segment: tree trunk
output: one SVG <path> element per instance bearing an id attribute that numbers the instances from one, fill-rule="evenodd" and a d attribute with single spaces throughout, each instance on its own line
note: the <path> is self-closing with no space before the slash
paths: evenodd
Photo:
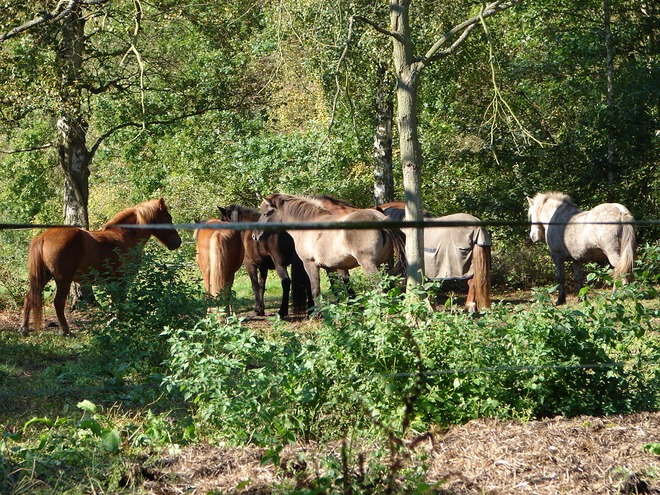
<path id="1" fill-rule="evenodd" d="M 85 40 L 84 36 L 85 20 L 81 15 L 80 7 L 78 4 L 69 16 L 62 21 L 62 40 L 56 54 L 56 65 L 59 71 L 60 79 L 59 93 L 62 111 L 57 123 L 58 137 L 57 146 L 60 164 L 65 175 L 63 209 L 64 223 L 89 229 L 88 203 L 89 193 L 88 178 L 90 174 L 89 167 L 92 156 L 86 146 L 87 123 L 83 116 L 81 91 L 78 83 L 82 65 Z M 81 300 L 93 304 L 94 298 L 91 286 L 73 283 L 69 297 L 69 307 L 76 307 Z"/>
<path id="2" fill-rule="evenodd" d="M 64 220 L 66 224 L 73 224 L 89 229 L 88 210 L 88 200 L 89 194 L 88 181 L 91 156 L 86 146 L 87 124 L 82 114 L 82 100 L 79 84 L 85 41 L 84 34 L 85 20 L 80 14 L 80 6 L 76 6 L 70 16 L 63 21 L 62 30 L 62 40 L 56 55 L 58 68 L 60 72 L 60 84 L 59 91 L 62 107 L 62 112 L 57 124 L 58 130 L 58 148 L 60 163 L 65 175 L 64 194 Z"/>
<path id="3" fill-rule="evenodd" d="M 409 25 L 409 0 L 390 0 L 390 14 L 391 28 L 397 35 L 393 40 L 393 59 L 397 84 L 397 122 L 399 131 L 400 149 L 403 174 L 403 183 L 405 192 L 406 220 L 423 221 L 421 198 L 421 178 L 422 156 L 418 133 L 417 102 L 417 88 L 420 76 L 419 67 L 413 60 L 411 35 Z M 408 259 L 407 283 L 409 286 L 420 285 L 423 279 L 423 228 L 408 229 L 406 237 L 406 255 Z"/>
<path id="4" fill-rule="evenodd" d="M 391 79 L 388 75 L 389 64 L 382 62 L 378 68 L 378 86 L 376 90 L 376 116 L 374 146 L 374 201 L 376 206 L 394 201 L 394 186 L 392 164 L 392 141 L 393 87 Z"/>

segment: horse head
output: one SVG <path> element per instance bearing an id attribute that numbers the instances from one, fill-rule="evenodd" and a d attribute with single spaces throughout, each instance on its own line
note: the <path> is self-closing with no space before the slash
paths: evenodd
<path id="1" fill-rule="evenodd" d="M 531 223 L 530 232 L 530 239 L 534 242 L 538 242 L 544 240 L 545 236 L 545 230 L 543 225 L 538 217 L 538 203 L 541 198 L 538 195 L 534 198 L 527 197 L 528 205 L 529 209 L 528 214 L 528 219 Z"/>
<path id="2" fill-rule="evenodd" d="M 280 221 L 277 208 L 280 195 L 276 194 L 271 194 L 263 199 L 260 205 L 261 214 L 257 223 L 272 223 Z M 252 239 L 258 242 L 263 240 L 266 234 L 263 230 L 254 230 L 252 234 Z"/>
<path id="3" fill-rule="evenodd" d="M 170 250 L 174 250 L 180 247 L 182 240 L 175 228 L 164 228 L 160 229 L 153 229 L 151 234 Z M 150 218 L 148 223 L 173 225 L 173 222 L 167 206 L 163 198 L 160 198 L 159 200 L 152 200 L 156 202 L 156 207 L 152 218 Z"/>

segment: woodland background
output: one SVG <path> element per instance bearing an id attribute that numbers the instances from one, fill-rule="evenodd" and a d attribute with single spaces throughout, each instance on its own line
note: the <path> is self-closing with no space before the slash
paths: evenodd
<path id="1" fill-rule="evenodd" d="M 233 202 L 256 207 L 261 197 L 272 192 L 331 194 L 365 208 L 374 205 L 374 137 L 378 118 L 393 112 L 392 41 L 364 23 L 354 22 L 348 48 L 350 18 L 357 13 L 387 27 L 387 3 L 378 1 L 271 2 L 237 1 L 196 4 L 178 1 L 116 1 L 77 9 L 84 22 L 84 46 L 67 45 L 67 34 L 60 24 L 46 24 L 4 41 L 0 55 L 0 222 L 56 224 L 66 221 L 96 228 L 119 209 L 160 195 L 167 199 L 177 224 L 217 215 L 216 206 Z M 456 52 L 426 69 L 419 90 L 419 131 L 423 149 L 422 206 L 438 215 L 464 211 L 486 220 L 526 220 L 526 196 L 551 189 L 567 192 L 584 210 L 606 201 L 623 202 L 639 220 L 656 220 L 659 216 L 658 170 L 660 81 L 658 1 L 525 1 L 485 21 Z M 415 47 L 421 54 L 430 42 L 478 10 L 478 3 L 446 4 L 415 0 L 410 11 Z M 494 234 L 506 275 L 520 280 L 519 263 L 503 261 L 524 249 L 524 229 L 496 228 Z M 4 262 L 23 260 L 26 244 L 35 231 L 0 231 L 0 253 Z M 35 16 L 35 2 L 13 1 L 0 11 L 0 30 L 7 31 Z M 89 218 L 66 209 L 75 181 L 88 182 Z M 396 126 L 392 125 L 394 199 L 403 199 Z M 84 157 L 90 173 L 62 169 L 65 152 Z M 640 229 L 640 242 L 655 242 L 657 230 Z"/>
<path id="2" fill-rule="evenodd" d="M 93 493 L 171 494 L 194 490 L 211 493 L 513 493 L 621 493 L 630 475 L 657 486 L 660 395 L 658 308 L 660 191 L 660 0 L 524 0 L 475 26 L 465 43 L 424 70 L 418 90 L 419 132 L 423 154 L 421 204 L 439 216 L 463 211 L 492 222 L 495 305 L 476 317 L 459 309 L 452 297 L 436 312 L 426 302 L 438 285 L 419 286 L 420 298 L 406 298 L 395 283 L 375 289 L 356 274 L 356 293 L 323 300 L 314 319 L 209 317 L 190 230 L 180 231 L 187 243 L 174 253 L 149 244 L 127 295 L 111 285 L 94 288 L 98 306 L 71 315 L 76 339 L 62 339 L 53 331 L 23 338 L 16 331 L 27 282 L 27 246 L 38 229 L 0 229 L 0 493 L 85 495 Z M 389 4 L 382 0 L 232 0 L 195 3 L 178 0 L 69 0 L 56 4 L 70 15 L 17 33 L 13 29 L 54 8 L 54 2 L 13 0 L 0 6 L 0 224 L 75 224 L 97 228 L 120 209 L 162 195 L 177 224 L 218 216 L 216 206 L 237 203 L 255 207 L 267 193 L 330 194 L 364 208 L 374 205 L 383 165 L 392 162 L 392 199 L 403 199 L 403 169 L 395 113 L 392 41 L 363 20 L 387 28 Z M 625 204 L 639 221 L 637 281 L 611 294 L 606 268 L 589 266 L 588 286 L 566 306 L 552 306 L 553 267 L 545 245 L 533 246 L 528 238 L 526 197 L 548 189 L 569 193 L 584 210 L 610 200 Z M 448 30 L 480 12 L 481 3 L 390 0 L 392 5 L 409 5 L 414 51 L 420 55 Z M 235 284 L 241 309 L 251 310 L 251 292 L 244 277 Z"/>

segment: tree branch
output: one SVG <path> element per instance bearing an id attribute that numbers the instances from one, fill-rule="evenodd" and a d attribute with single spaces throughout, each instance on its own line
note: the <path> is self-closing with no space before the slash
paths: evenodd
<path id="1" fill-rule="evenodd" d="M 359 15 L 355 15 L 351 18 L 364 22 L 382 34 L 396 38 L 399 41 L 403 43 L 404 42 L 403 38 L 400 34 L 390 30 L 382 27 L 373 21 L 363 16 Z"/>
<path id="2" fill-rule="evenodd" d="M 36 146 L 28 148 L 19 149 L 11 150 L 0 150 L 0 153 L 5 154 L 12 154 L 33 151 L 40 150 L 50 148 L 54 146 L 51 144 L 45 144 L 47 145 Z"/>
<path id="3" fill-rule="evenodd" d="M 505 3 L 505 0 L 498 0 L 485 7 L 481 13 L 457 25 L 440 38 L 428 51 L 420 61 L 423 67 L 434 61 L 447 56 L 454 52 L 458 46 L 462 44 L 474 28 L 482 19 L 492 16 L 521 2 L 523 0 L 510 0 Z M 461 33 L 458 39 L 446 50 L 440 51 L 440 49 L 446 42 L 458 33 Z"/>
<path id="4" fill-rule="evenodd" d="M 104 140 L 120 130 L 130 127 L 134 127 L 145 128 L 151 125 L 168 125 L 192 117 L 201 115 L 214 110 L 227 110 L 234 107 L 239 108 L 242 106 L 238 103 L 237 105 L 228 107 L 207 107 L 196 111 L 181 115 L 165 120 L 158 120 L 142 122 L 129 122 L 117 125 L 100 136 L 96 141 L 90 150 L 90 155 L 93 157 Z"/>
<path id="5" fill-rule="evenodd" d="M 106 3 L 111 0 L 60 0 L 52 11 L 35 18 L 21 25 L 16 27 L 5 33 L 0 35 L 0 43 L 14 37 L 25 31 L 47 22 L 53 22 L 61 19 L 69 15 L 77 4 L 86 5 L 96 5 Z"/>

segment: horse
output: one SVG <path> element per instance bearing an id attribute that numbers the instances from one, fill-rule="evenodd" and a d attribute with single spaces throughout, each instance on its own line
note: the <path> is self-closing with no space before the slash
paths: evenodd
<path id="1" fill-rule="evenodd" d="M 527 197 L 529 207 L 528 218 L 531 223 L 530 236 L 533 243 L 545 239 L 556 268 L 556 277 L 559 290 L 557 305 L 564 304 L 566 300 L 564 261 L 571 260 L 578 291 L 582 288 L 584 278 L 582 264 L 591 261 L 608 261 L 613 268 L 612 278 L 620 277 L 625 285 L 635 280 L 633 270 L 635 259 L 636 243 L 634 218 L 626 207 L 617 203 L 600 204 L 588 212 L 578 208 L 570 196 L 560 192 L 539 193 L 533 198 Z"/>
<path id="2" fill-rule="evenodd" d="M 220 296 L 222 303 L 229 312 L 229 302 L 231 298 L 231 291 L 236 273 L 240 268 L 243 262 L 245 252 L 240 232 L 231 229 L 197 228 L 193 235 L 196 240 L 196 262 L 202 274 L 204 285 L 207 292 L 214 297 Z M 220 225 L 229 223 L 211 217 L 203 225 Z"/>
<path id="3" fill-rule="evenodd" d="M 294 230 L 289 231 L 295 242 L 296 251 L 302 260 L 310 281 L 313 299 L 316 300 L 320 294 L 319 268 L 323 268 L 330 272 L 338 270 L 348 270 L 360 266 L 368 274 L 378 273 L 380 265 L 388 260 L 393 250 L 397 253 L 399 262 L 395 273 L 405 272 L 405 248 L 403 234 L 398 230 L 386 229 Z M 281 222 L 336 222 L 349 223 L 355 221 L 385 221 L 387 217 L 376 210 L 356 210 L 342 216 L 333 215 L 329 210 L 325 208 L 320 200 L 308 197 L 275 193 L 265 197 L 260 206 L 261 212 L 260 222 L 267 222 L 277 213 Z M 255 238 L 259 239 L 262 233 L 257 231 Z"/>
<path id="4" fill-rule="evenodd" d="M 440 227 L 429 227 L 424 229 L 424 275 L 431 279 L 454 280 L 466 280 L 468 287 L 466 306 L 469 311 L 476 311 L 491 307 L 491 239 L 486 227 L 468 224 L 479 223 L 479 219 L 464 212 L 441 217 L 434 217 L 430 212 L 423 210 L 424 220 L 433 221 L 463 222 L 467 225 Z M 378 206 L 387 216 L 394 220 L 405 220 L 405 205 L 402 200 Z"/>
<path id="5" fill-rule="evenodd" d="M 153 235 L 170 250 L 177 249 L 181 244 L 181 238 L 174 228 L 150 228 L 149 225 L 160 224 L 172 225 L 172 218 L 163 198 L 144 202 L 119 212 L 97 231 L 91 231 L 76 227 L 55 227 L 47 229 L 32 240 L 29 249 L 28 261 L 29 275 L 29 289 L 24 299 L 23 316 L 19 332 L 23 335 L 29 334 L 29 323 L 31 311 L 34 317 L 35 332 L 40 333 L 43 323 L 43 289 L 51 279 L 55 279 L 56 289 L 54 305 L 59 325 L 59 334 L 65 336 L 71 332 L 64 314 L 65 303 L 73 281 L 77 282 L 94 273 L 105 279 L 121 278 L 123 271 L 122 256 L 136 248 L 141 249 L 145 242 Z M 140 225 L 144 228 L 126 228 L 118 225 Z"/>
<path id="6" fill-rule="evenodd" d="M 241 234 L 245 252 L 243 263 L 250 278 L 255 301 L 254 311 L 257 316 L 264 316 L 264 295 L 268 271 L 274 269 L 280 278 L 282 291 L 282 298 L 278 314 L 283 318 L 289 315 L 289 299 L 290 293 L 294 313 L 305 313 L 312 305 L 311 290 L 308 277 L 301 261 L 296 252 L 293 238 L 286 232 L 273 232 L 263 236 L 259 243 L 254 239 L 252 230 L 243 230 Z M 233 223 L 246 222 L 258 222 L 261 214 L 258 210 L 239 205 L 231 204 L 225 208 L 219 207 L 222 220 Z M 287 269 L 291 265 L 291 276 L 290 278 Z"/>

